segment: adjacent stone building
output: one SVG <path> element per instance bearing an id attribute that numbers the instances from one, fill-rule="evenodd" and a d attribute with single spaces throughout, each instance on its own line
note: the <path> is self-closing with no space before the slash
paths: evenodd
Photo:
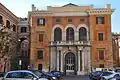
<path id="1" fill-rule="evenodd" d="M 118 33 L 113 33 L 112 36 L 113 50 L 113 58 L 114 64 L 113 62 L 114 66 L 115 67 L 120 67 L 120 34 Z"/>
<path id="2" fill-rule="evenodd" d="M 47 10 L 38 10 L 33 4 L 32 7 L 32 11 L 29 11 L 28 15 L 29 15 L 30 32 L 30 67 L 41 70 L 55 70 L 63 72 L 67 75 L 74 75 L 74 74 L 78 75 L 82 75 L 87 73 L 91 71 L 92 68 L 96 68 L 99 67 L 104 68 L 113 67 L 113 58 L 112 43 L 111 22 L 111 15 L 113 11 L 114 13 L 114 9 L 111 9 L 111 5 L 107 4 L 105 8 L 96 8 L 92 5 L 88 6 L 81 6 L 70 3 L 60 7 L 55 7 L 49 6 L 48 5 Z"/>
<path id="3" fill-rule="evenodd" d="M 30 34 L 29 29 L 29 24 L 27 18 L 19 18 L 18 23 L 18 37 L 19 49 L 18 54 L 19 52 L 19 61 L 21 61 L 21 65 L 20 63 L 22 69 L 28 69 L 29 63 L 29 55 L 30 57 L 29 52 L 29 32 Z"/>
<path id="4" fill-rule="evenodd" d="M 0 50 L 1 52 L 0 52 L 0 72 L 5 72 L 5 71 L 9 71 L 11 66 L 11 61 L 10 60 L 11 60 L 11 56 L 12 56 L 17 53 L 16 47 L 17 47 L 17 24 L 19 23 L 17 21 L 18 21 L 18 17 L 14 15 L 12 12 L 8 10 L 6 7 L 0 3 L 0 38 L 1 39 L 0 42 L 4 43 L 4 47 L 3 46 L 1 43 L 0 47 L 3 47 L 3 48 L 0 48 Z M 10 43 L 9 46 L 7 46 L 5 45 L 5 40 L 6 42 Z M 3 49 L 4 48 L 7 47 L 5 50 Z M 2 38 L 2 35 L 4 38 Z M 9 49 L 7 50 L 7 49 Z M 3 41 L 3 42 L 2 41 Z"/>

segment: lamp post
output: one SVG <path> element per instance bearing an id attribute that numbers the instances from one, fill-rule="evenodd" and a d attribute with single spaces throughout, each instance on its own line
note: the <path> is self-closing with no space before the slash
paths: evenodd
<path id="1" fill-rule="evenodd" d="M 20 69 L 22 69 L 22 60 L 20 58 L 19 63 Z"/>
<path id="2" fill-rule="evenodd" d="M 22 40 L 18 39 L 18 49 L 19 59 L 19 63 L 18 61 L 19 65 L 19 69 L 22 69 L 22 63 L 20 51 L 21 49 L 21 41 Z"/>

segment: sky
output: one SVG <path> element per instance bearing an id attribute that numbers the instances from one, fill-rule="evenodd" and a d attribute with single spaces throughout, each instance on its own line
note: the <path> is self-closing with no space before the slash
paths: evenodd
<path id="1" fill-rule="evenodd" d="M 118 32 L 118 33 L 120 32 L 120 28 L 119 24 L 120 20 L 120 7 L 119 0 L 0 0 L 0 2 L 12 12 L 17 16 L 20 17 L 27 17 L 28 11 L 31 11 L 31 6 L 33 3 L 36 7 L 37 8 L 40 10 L 40 9 L 44 10 L 42 9 L 46 9 L 47 6 L 62 6 L 69 3 L 72 3 L 80 6 L 80 5 L 84 6 L 83 5 L 85 6 L 90 5 L 94 5 L 94 7 L 99 8 L 104 8 L 106 4 L 111 4 L 111 6 L 114 10 L 115 8 L 115 10 L 112 15 L 111 18 L 112 16 L 112 32 Z"/>

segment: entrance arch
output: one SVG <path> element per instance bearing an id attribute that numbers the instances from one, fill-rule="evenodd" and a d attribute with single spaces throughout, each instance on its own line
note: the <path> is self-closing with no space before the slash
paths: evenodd
<path id="1" fill-rule="evenodd" d="M 76 62 L 75 59 L 75 54 L 71 52 L 68 52 L 65 56 L 65 71 L 66 75 L 74 75 L 75 73 L 75 67 L 76 69 L 75 62 Z"/>

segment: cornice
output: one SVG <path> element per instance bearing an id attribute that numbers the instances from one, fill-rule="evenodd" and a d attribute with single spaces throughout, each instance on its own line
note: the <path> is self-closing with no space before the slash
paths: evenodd
<path id="1" fill-rule="evenodd" d="M 112 9 L 108 8 L 110 9 L 106 8 L 95 8 L 86 10 L 90 15 L 99 14 L 112 14 L 115 10 L 116 9 Z"/>
<path id="2" fill-rule="evenodd" d="M 12 21 L 16 22 L 17 19 L 18 21 L 18 17 L 17 17 L 11 12 L 1 4 L 0 5 L 0 11 L 3 16 L 5 16 Z"/>
<path id="3" fill-rule="evenodd" d="M 84 12 L 77 12 L 79 11 L 71 12 L 72 11 L 68 12 L 70 11 L 64 12 L 56 12 L 42 11 L 32 11 L 31 13 L 30 11 L 30 16 L 88 16 L 88 13 Z"/>
<path id="4" fill-rule="evenodd" d="M 31 13 L 30 11 L 30 16 L 53 16 L 53 13 L 52 12 L 44 11 L 32 11 Z"/>

